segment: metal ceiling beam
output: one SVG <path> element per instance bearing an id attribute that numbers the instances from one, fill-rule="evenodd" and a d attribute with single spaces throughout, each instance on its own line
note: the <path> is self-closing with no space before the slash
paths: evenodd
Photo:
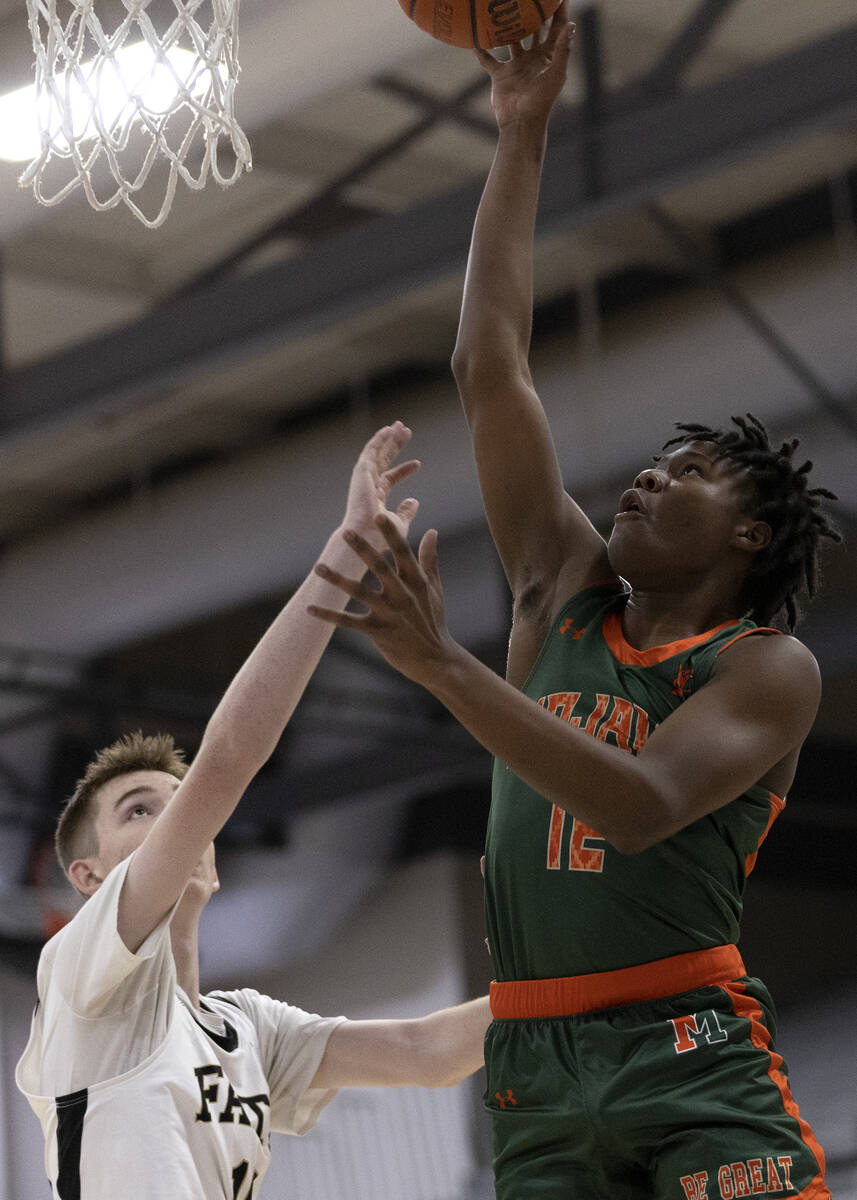
<path id="1" fill-rule="evenodd" d="M 286 338 L 294 339 L 462 269 L 482 181 L 398 213 L 381 217 L 316 245 L 297 258 L 218 283 L 157 310 L 129 326 L 7 374 L 1 415 L 7 432 L 87 412 L 115 411 L 220 362 L 232 362 Z M 581 110 L 555 113 L 550 154 L 543 181 L 540 231 L 576 228 L 651 198 L 666 189 L 809 134 L 834 128 L 857 117 L 857 24 L 794 51 L 750 67 L 698 89 L 617 111 L 608 106 L 599 122 L 599 191 L 589 195 L 585 170 L 587 137 L 593 134 Z"/>
<path id="2" fill-rule="evenodd" d="M 404 100 L 429 113 L 434 113 L 438 121 L 449 120 L 480 135 L 493 139 L 496 135 L 496 122 L 491 118 L 481 117 L 469 109 L 468 102 L 481 91 L 487 90 L 489 79 L 487 75 L 482 76 L 462 90 L 450 97 L 441 96 L 391 73 L 375 76 L 373 83 L 380 90 Z"/>
<path id="3" fill-rule="evenodd" d="M 584 9 L 580 14 L 577 22 L 581 48 L 580 54 L 584 80 L 584 95 L 581 112 L 585 132 L 583 146 L 583 165 L 587 196 L 591 198 L 597 197 L 601 191 L 601 139 L 600 134 L 605 96 L 600 8 L 593 6 Z"/>
<path id="4" fill-rule="evenodd" d="M 295 209 L 291 209 L 266 227 L 243 242 L 224 257 L 211 263 L 195 276 L 183 284 L 168 298 L 170 302 L 200 290 L 226 276 L 251 254 L 273 241 L 295 234 L 300 235 L 301 225 L 316 212 L 340 198 L 347 188 L 360 181 L 386 162 L 396 157 L 431 130 L 450 113 L 457 114 L 471 98 L 486 88 L 487 76 L 470 83 L 448 101 L 420 105 L 426 111 L 401 133 L 379 145 L 329 182 Z M 378 81 L 389 90 L 393 90 L 389 80 L 381 76 Z"/>
<path id="5" fill-rule="evenodd" d="M 286 796 L 290 811 L 310 808 L 331 802 L 355 798 L 368 791 L 404 784 L 413 793 L 438 787 L 447 787 L 468 782 L 487 788 L 490 777 L 490 755 L 460 726 L 453 724 L 440 727 L 433 738 L 419 737 L 400 739 L 395 744 L 384 743 L 382 754 L 376 745 L 364 753 L 321 764 L 314 764 L 302 770 L 287 769 L 279 780 L 274 776 L 270 781 L 277 795 Z"/>
<path id="6" fill-rule="evenodd" d="M 189 693 L 122 680 L 111 681 L 86 678 L 75 684 L 46 680 L 31 680 L 23 678 L 3 677 L 0 681 L 0 696 L 30 697 L 44 701 L 45 705 L 11 717 L 0 717 L 0 737 L 54 715 L 103 709 L 114 711 L 128 710 L 158 718 L 181 720 L 198 723 L 202 729 L 217 704 L 218 694 L 205 695 Z"/>
<path id="7" fill-rule="evenodd" d="M 829 388 L 819 373 L 776 328 L 772 323 L 709 254 L 705 246 L 658 204 L 650 203 L 644 207 L 651 220 L 676 247 L 687 263 L 689 268 L 703 282 L 717 290 L 747 325 L 798 380 L 817 404 L 853 438 L 857 439 L 857 414 L 853 407 L 853 396 L 847 404 Z"/>
<path id="8" fill-rule="evenodd" d="M 707 43 L 715 27 L 737 0 L 702 0 L 655 66 L 644 78 L 641 85 L 650 90 L 664 92 L 676 89 L 683 74 Z"/>

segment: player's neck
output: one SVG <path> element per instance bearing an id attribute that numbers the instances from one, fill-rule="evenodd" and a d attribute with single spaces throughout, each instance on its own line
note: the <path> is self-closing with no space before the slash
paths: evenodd
<path id="1" fill-rule="evenodd" d="M 712 597 L 704 593 L 682 592 L 674 593 L 633 589 L 626 605 L 623 616 L 623 630 L 626 641 L 635 649 L 644 650 L 701 634 L 739 616 L 738 605 L 733 599 L 726 603 L 722 597 Z"/>
<path id="2" fill-rule="evenodd" d="M 199 999 L 198 917 L 194 920 L 178 920 L 181 914 L 177 911 L 170 928 L 172 952 L 175 965 L 178 984 L 187 995 L 194 1007 L 198 1007 Z"/>

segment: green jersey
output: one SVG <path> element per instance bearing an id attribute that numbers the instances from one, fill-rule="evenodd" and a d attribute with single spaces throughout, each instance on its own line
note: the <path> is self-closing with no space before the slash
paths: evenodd
<path id="1" fill-rule="evenodd" d="M 639 854 L 621 855 L 598 832 L 546 800 L 496 760 L 486 848 L 486 910 L 489 941 L 497 980 L 555 978 L 617 969 L 737 941 L 744 886 L 759 846 L 784 802 L 760 785 Z M 611 586 L 588 588 L 570 599 L 557 617 L 522 691 L 560 719 L 626 752 L 638 754 L 656 726 L 708 680 L 718 654 L 737 638 L 758 630 L 751 620 L 732 621 L 694 637 L 639 652 L 624 640 L 621 618 L 628 594 Z"/>

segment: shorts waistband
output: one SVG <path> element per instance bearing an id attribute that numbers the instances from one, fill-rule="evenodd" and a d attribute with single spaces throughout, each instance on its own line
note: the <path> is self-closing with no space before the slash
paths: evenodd
<path id="1" fill-rule="evenodd" d="M 494 980 L 490 986 L 490 1004 L 495 1019 L 524 1019 L 559 1017 L 663 998 L 705 986 L 727 982 L 747 975 L 737 946 L 731 944 L 682 954 L 623 969 L 562 978 L 499 982 Z"/>

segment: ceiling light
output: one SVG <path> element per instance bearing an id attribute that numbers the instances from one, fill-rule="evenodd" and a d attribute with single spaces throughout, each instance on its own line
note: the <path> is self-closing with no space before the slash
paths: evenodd
<path id="1" fill-rule="evenodd" d="M 172 47 L 163 52 L 167 62 L 161 61 L 148 43 L 140 42 L 120 50 L 113 60 L 102 60 L 96 72 L 93 63 L 84 64 L 66 85 L 66 75 L 56 77 L 53 91 L 44 90 L 38 101 L 34 84 L 0 96 L 0 159 L 12 162 L 27 162 L 41 153 L 41 129 L 45 130 L 54 148 L 60 155 L 69 151 L 68 132 L 75 141 L 85 142 L 96 136 L 99 121 L 118 148 L 134 118 L 141 109 L 153 114 L 163 114 L 171 107 L 183 86 L 194 95 L 205 90 L 207 65 L 191 52 L 179 47 Z M 66 90 L 63 107 L 71 116 L 71 130 L 65 129 L 55 95 Z"/>

